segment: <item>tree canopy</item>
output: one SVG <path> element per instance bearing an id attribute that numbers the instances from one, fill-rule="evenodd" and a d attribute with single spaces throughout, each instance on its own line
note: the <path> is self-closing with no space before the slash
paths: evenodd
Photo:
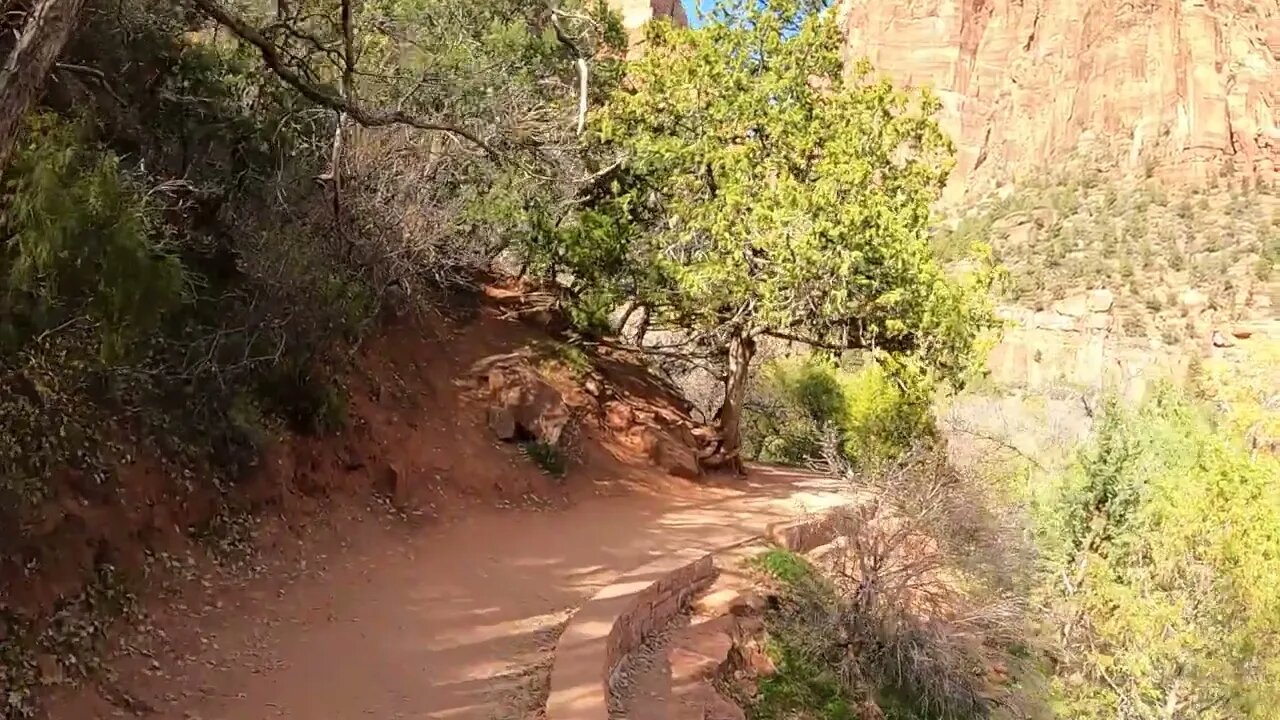
<path id="1" fill-rule="evenodd" d="M 737 403 L 756 338 L 771 336 L 835 350 L 873 350 L 914 358 L 925 371 L 955 380 L 974 364 L 977 335 L 992 322 L 985 292 L 990 275 L 982 271 L 957 279 L 935 260 L 928 241 L 931 203 L 938 198 L 951 166 L 952 145 L 933 118 L 941 105 L 931 93 L 899 89 L 862 63 L 845 73 L 838 23 L 818 0 L 780 0 L 766 4 L 721 2 L 712 13 L 716 21 L 698 30 L 651 22 L 640 57 L 594 120 L 599 139 L 615 147 L 624 161 L 607 204 L 599 205 L 614 224 L 591 215 L 595 241 L 621 248 L 630 256 L 629 276 L 617 286 L 633 293 L 664 322 L 715 342 L 728 356 L 726 403 L 720 417 L 729 452 L 736 448 Z M 588 254 L 592 266 L 575 269 L 586 274 L 599 273 L 600 252 Z M 581 224 L 571 239 L 582 243 Z"/>

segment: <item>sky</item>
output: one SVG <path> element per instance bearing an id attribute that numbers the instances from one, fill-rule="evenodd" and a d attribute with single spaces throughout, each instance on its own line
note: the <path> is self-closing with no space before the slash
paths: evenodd
<path id="1" fill-rule="evenodd" d="M 685 0 L 684 4 L 691 27 L 699 27 L 705 22 L 704 18 L 705 12 L 713 6 L 715 0 Z"/>

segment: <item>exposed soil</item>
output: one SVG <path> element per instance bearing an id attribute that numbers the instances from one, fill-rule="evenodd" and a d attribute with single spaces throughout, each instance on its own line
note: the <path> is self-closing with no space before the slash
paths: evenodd
<path id="1" fill-rule="evenodd" d="M 531 322 L 519 316 L 519 295 L 494 291 L 497 297 L 481 300 L 468 318 L 425 316 L 397 320 L 354 351 L 350 369 L 341 377 L 347 399 L 346 428 L 334 435 L 314 437 L 283 433 L 268 443 L 261 461 L 229 494 L 219 497 L 212 483 L 159 458 L 156 452 L 124 437 L 129 459 L 117 468 L 118 477 L 110 487 L 98 487 L 66 472 L 47 479 L 54 497 L 15 548 L 0 543 L 0 605 L 36 617 L 79 592 L 97 564 L 107 563 L 136 580 L 143 577 L 148 555 L 189 553 L 191 536 L 214 529 L 227 511 L 266 520 L 286 540 L 353 502 L 360 507 L 382 497 L 407 516 L 423 523 L 458 516 L 482 506 L 559 506 L 601 490 L 601 480 L 641 480 L 652 465 L 655 438 L 691 437 L 686 403 L 632 359 L 589 351 L 595 394 L 588 393 L 581 378 L 542 357 L 566 346 L 549 330 L 554 318 Z M 567 474 L 552 479 L 521 453 L 517 443 L 501 442 L 488 427 L 487 412 L 492 401 L 475 382 L 476 368 L 493 358 L 518 355 L 526 370 L 543 374 L 575 419 Z M 605 423 L 606 411 L 625 410 L 620 428 Z"/>
<path id="2" fill-rule="evenodd" d="M 746 478 L 706 477 L 696 459 L 703 429 L 689 419 L 689 404 L 634 360 L 616 352 L 566 349 L 549 328 L 556 318 L 521 315 L 518 294 L 498 289 L 465 320 L 441 318 L 402 319 L 359 348 L 344 383 L 348 398 L 346 429 L 328 437 L 283 436 L 272 442 L 257 469 L 223 500 L 143 450 L 119 472 L 118 491 L 90 497 L 53 477 L 58 500 L 16 564 L 0 558 L 1 601 L 35 614 L 78 592 L 97 562 L 123 569 L 140 592 L 145 612 L 115 636 L 105 668 L 89 687 L 66 687 L 65 659 L 40 656 L 40 673 L 50 685 L 44 714 L 57 720 L 140 716 L 189 720 L 464 718 L 521 718 L 537 714 L 545 698 L 550 653 L 571 612 L 619 574 L 666 553 L 691 547 L 712 548 L 758 534 L 767 523 L 837 502 L 828 481 L 763 469 Z M 538 404 L 513 408 L 542 430 L 569 415 L 565 476 L 549 477 L 493 428 L 495 399 L 533 397 Z M 242 555 L 240 563 L 215 562 L 191 533 L 219 519 L 229 500 L 237 513 L 223 542 Z"/>
<path id="3" fill-rule="evenodd" d="M 208 720 L 404 718 L 515 718 L 535 715 L 545 690 L 545 666 L 556 635 L 573 609 L 614 577 L 661 554 L 690 547 L 716 547 L 757 534 L 769 522 L 839 502 L 829 481 L 764 469 L 728 487 L 664 480 L 658 493 L 649 485 L 633 485 L 624 494 L 585 500 L 569 508 L 546 511 L 477 511 L 454 523 L 416 530 L 385 522 L 347 520 L 326 544 L 314 540 L 289 572 L 267 572 L 262 579 L 205 593 L 202 605 L 188 609 L 173 605 L 155 618 L 151 642 L 117 663 L 118 673 L 108 692 L 77 691 L 56 699 L 49 707 L 54 719 L 123 717 L 118 700 L 122 694 L 152 709 L 151 717 Z"/>

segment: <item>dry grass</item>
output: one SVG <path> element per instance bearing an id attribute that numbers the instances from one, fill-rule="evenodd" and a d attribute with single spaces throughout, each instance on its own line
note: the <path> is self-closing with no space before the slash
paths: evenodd
<path id="1" fill-rule="evenodd" d="M 981 479 L 962 475 L 948 464 L 944 449 L 918 449 L 873 480 L 855 479 L 838 455 L 829 454 L 829 469 L 857 483 L 862 502 L 841 519 L 841 539 L 818 554 L 822 580 L 791 583 L 792 590 L 777 619 L 789 643 L 814 662 L 836 670 L 838 681 L 851 699 L 872 695 L 882 708 L 912 716 L 939 718 L 989 717 L 996 708 L 1023 704 L 1008 682 L 1015 652 L 1027 636 L 1020 587 L 1028 559 L 1022 551 L 1016 519 L 997 513 Z"/>

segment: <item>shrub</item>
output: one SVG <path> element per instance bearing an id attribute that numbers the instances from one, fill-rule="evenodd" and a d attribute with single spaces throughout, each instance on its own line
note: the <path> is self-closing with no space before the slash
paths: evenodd
<path id="1" fill-rule="evenodd" d="M 760 681 L 756 698 L 751 705 L 751 718 L 759 720 L 787 720 L 793 718 L 815 716 L 821 720 L 859 720 L 862 716 L 847 697 L 832 671 L 806 655 L 802 648 L 789 644 L 783 635 L 766 645 L 766 651 L 774 663 L 776 672 Z"/>
<path id="2" fill-rule="evenodd" d="M 761 564 L 786 581 L 781 604 L 768 618 L 770 635 L 782 650 L 780 669 L 793 675 L 779 682 L 784 700 L 830 706 L 831 696 L 821 691 L 834 685 L 843 704 L 869 697 L 892 718 L 984 718 L 998 705 L 1030 707 L 1033 700 L 1020 695 L 1016 684 L 1030 672 L 1014 655 L 1023 654 L 1028 630 L 1018 595 L 1027 558 L 1020 553 L 1020 526 L 997 512 L 983 479 L 962 475 L 949 465 L 941 448 L 917 449 L 862 490 L 860 504 L 837 521 L 842 539 L 816 564 L 824 580 L 810 583 L 805 565 L 779 555 L 769 556 Z M 837 452 L 829 455 L 836 474 L 854 481 L 854 471 Z M 1014 680 L 1004 685 L 991 670 L 996 667 L 1011 668 Z"/>
<path id="3" fill-rule="evenodd" d="M 853 370 L 842 369 L 834 361 L 817 355 L 783 358 L 767 364 L 748 399 L 746 425 L 748 450 L 759 460 L 797 465 L 818 457 L 825 432 L 832 430 L 838 433 L 843 455 L 867 467 L 899 455 L 918 439 L 932 433 L 927 384 L 904 368 L 893 369 L 873 361 Z"/>
<path id="4" fill-rule="evenodd" d="M 568 458 L 564 451 L 556 445 L 540 441 L 530 441 L 521 444 L 521 451 L 546 474 L 555 478 L 561 478 L 568 472 Z"/>
<path id="5" fill-rule="evenodd" d="M 753 560 L 757 566 L 772 578 L 788 586 L 794 587 L 813 579 L 814 569 L 807 559 L 797 553 L 781 548 L 772 548 Z"/>
<path id="6" fill-rule="evenodd" d="M 182 267 L 157 230 L 153 210 L 133 181 L 120 172 L 118 157 L 84 138 L 82 128 L 54 116 L 38 114 L 31 117 L 2 179 L 8 201 L 0 217 L 0 230 L 6 239 L 0 252 L 0 349 L 14 350 L 31 338 L 82 316 L 98 326 L 103 357 L 123 356 L 131 338 L 156 326 L 165 312 L 180 302 L 183 286 Z"/>
<path id="7" fill-rule="evenodd" d="M 1168 386 L 1137 411 L 1108 406 L 1092 442 L 1069 475 L 1047 485 L 1036 507 L 1038 534 L 1047 563 L 1043 587 L 1054 629 L 1061 641 L 1059 672 L 1053 683 L 1054 700 L 1061 715 L 1082 718 L 1142 717 L 1269 718 L 1280 699 L 1280 599 L 1273 590 L 1280 581 L 1280 466 L 1273 457 L 1253 459 L 1237 437 L 1214 424 L 1210 416 Z"/>

